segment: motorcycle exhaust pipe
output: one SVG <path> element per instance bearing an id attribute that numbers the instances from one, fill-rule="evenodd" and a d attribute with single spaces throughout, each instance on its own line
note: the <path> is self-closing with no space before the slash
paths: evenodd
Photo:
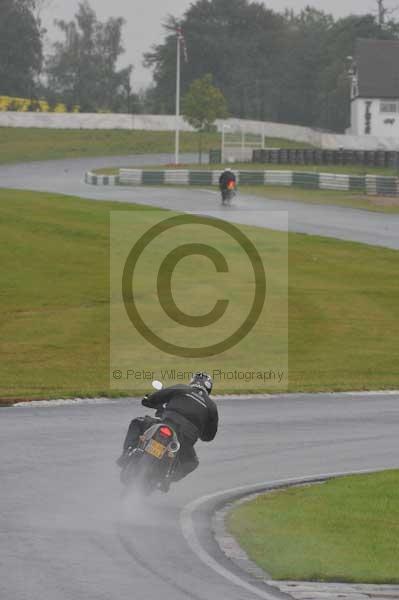
<path id="1" fill-rule="evenodd" d="M 180 443 L 176 441 L 174 441 L 170 443 L 168 449 L 169 456 L 173 457 L 180 449 Z"/>

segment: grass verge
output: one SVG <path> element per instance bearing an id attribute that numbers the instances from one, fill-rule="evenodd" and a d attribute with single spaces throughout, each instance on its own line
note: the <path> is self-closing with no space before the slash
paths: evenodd
<path id="1" fill-rule="evenodd" d="M 293 488 L 264 495 L 235 509 L 228 517 L 228 528 L 251 558 L 275 579 L 288 580 L 398 584 L 399 532 L 399 471 L 389 471 L 381 473 L 341 478 L 321 485 Z"/>
<path id="2" fill-rule="evenodd" d="M 2 265 L 0 363 L 0 398 L 4 403 L 13 398 L 46 398 L 111 394 L 109 387 L 109 210 L 143 211 L 143 207 L 113 203 L 98 203 L 64 196 L 3 189 L 0 193 L 0 259 Z M 289 333 L 290 391 L 386 389 L 398 387 L 397 357 L 399 333 L 399 281 L 396 277 L 398 254 L 392 250 L 298 234 L 289 234 Z M 252 228 L 247 229 L 259 244 L 279 243 L 281 233 Z M 132 362 L 146 359 L 150 362 L 155 360 L 153 347 L 139 344 L 131 350 Z M 251 358 L 259 351 L 249 343 L 240 349 Z M 151 208 L 148 209 L 148 223 L 151 223 Z M 238 391 L 233 384 L 226 391 Z"/>
<path id="3" fill-rule="evenodd" d="M 350 208 L 366 210 L 374 212 L 395 213 L 399 213 L 399 198 L 395 197 L 377 196 L 370 196 L 353 192 L 348 192 L 332 190 L 324 190 L 306 189 L 294 186 L 290 187 L 268 186 L 240 186 L 239 191 L 246 194 L 250 194 L 266 198 L 266 199 L 296 201 L 311 204 L 339 206 Z"/>
<path id="4" fill-rule="evenodd" d="M 174 154 L 174 143 L 175 133 L 171 131 L 160 131 L 90 130 L 62 130 L 31 128 L 14 128 L 0 127 L 0 164 L 41 160 L 87 157 L 153 153 L 169 153 Z M 180 152 L 197 152 L 199 145 L 199 135 L 194 132 L 181 132 L 180 145 Z M 205 154 L 210 148 L 220 148 L 221 138 L 220 133 L 203 133 L 202 138 L 202 146 Z M 267 146 L 290 147 L 298 147 L 297 143 L 286 140 L 270 138 Z"/>
<path id="5" fill-rule="evenodd" d="M 41 160 L 135 154 L 156 153 L 174 153 L 174 132 L 107 130 L 62 130 L 31 128 L 8 128 L 0 127 L 0 164 Z M 196 152 L 198 148 L 198 140 L 196 133 L 181 132 L 181 152 Z M 204 134 L 203 144 L 206 149 L 216 146 L 220 143 L 220 135 L 216 133 Z"/>

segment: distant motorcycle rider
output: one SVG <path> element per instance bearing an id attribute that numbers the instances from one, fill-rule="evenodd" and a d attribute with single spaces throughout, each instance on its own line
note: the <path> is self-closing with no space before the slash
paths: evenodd
<path id="1" fill-rule="evenodd" d="M 221 174 L 219 178 L 219 186 L 222 196 L 223 199 L 229 187 L 232 184 L 236 185 L 236 177 L 233 171 L 229 168 L 225 168 L 223 172 Z"/>
<path id="2" fill-rule="evenodd" d="M 209 396 L 213 386 L 212 378 L 207 373 L 199 372 L 193 375 L 189 384 L 179 384 L 156 391 L 142 399 L 142 405 L 157 410 L 155 418 L 148 416 L 134 419 L 130 424 L 124 444 L 123 454 L 117 462 L 122 467 L 126 464 L 133 448 L 137 447 L 140 435 L 153 424 L 160 421 L 171 424 L 176 431 L 181 445 L 179 456 L 179 464 L 173 478 L 174 482 L 180 480 L 198 467 L 199 461 L 194 446 L 198 439 L 206 442 L 211 441 L 215 438 L 218 427 L 218 412 L 216 404 Z"/>

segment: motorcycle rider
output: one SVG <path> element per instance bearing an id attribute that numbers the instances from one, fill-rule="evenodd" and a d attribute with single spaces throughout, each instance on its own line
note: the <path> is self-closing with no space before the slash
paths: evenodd
<path id="1" fill-rule="evenodd" d="M 234 187 L 235 187 L 236 181 L 236 177 L 232 170 L 229 168 L 225 168 L 221 174 L 219 178 L 219 186 L 222 196 L 223 200 L 224 199 L 226 192 L 229 188 L 229 184 L 234 183 Z"/>
<path id="2" fill-rule="evenodd" d="M 128 462 L 133 449 L 137 447 L 140 435 L 153 424 L 160 421 L 171 424 L 176 431 L 181 445 L 179 456 L 179 464 L 173 478 L 174 482 L 180 480 L 198 467 L 199 461 L 194 446 L 198 439 L 206 442 L 211 441 L 215 438 L 218 427 L 218 412 L 216 404 L 209 396 L 212 390 L 213 384 L 212 379 L 207 373 L 197 372 L 192 377 L 189 384 L 177 384 L 154 392 L 143 398 L 142 405 L 151 408 L 157 409 L 155 418 L 148 416 L 134 419 L 130 424 L 125 440 L 122 456 L 118 459 L 117 464 L 122 467 Z"/>

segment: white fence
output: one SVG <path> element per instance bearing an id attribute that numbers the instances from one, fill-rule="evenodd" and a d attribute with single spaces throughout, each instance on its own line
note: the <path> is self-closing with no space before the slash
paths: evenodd
<path id="1" fill-rule="evenodd" d="M 176 117 L 167 115 L 139 115 L 117 114 L 95 113 L 41 113 L 0 111 L 0 127 L 40 128 L 61 129 L 100 129 L 107 130 L 111 129 L 132 130 L 140 130 L 171 131 L 175 129 Z M 192 129 L 182 118 L 180 121 L 180 127 L 182 131 L 192 131 Z"/>
<path id="2" fill-rule="evenodd" d="M 292 185 L 293 176 L 292 171 L 265 171 L 265 184 L 273 185 L 290 186 Z"/>

